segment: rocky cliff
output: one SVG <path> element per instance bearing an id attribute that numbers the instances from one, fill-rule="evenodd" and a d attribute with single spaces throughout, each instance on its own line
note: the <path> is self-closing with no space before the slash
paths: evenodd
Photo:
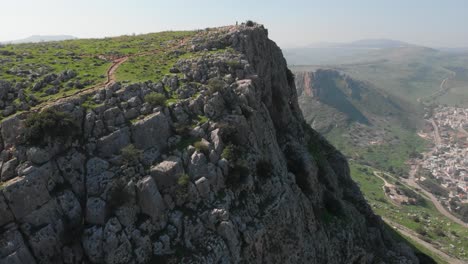
<path id="1" fill-rule="evenodd" d="M 305 123 L 299 107 L 294 81 L 280 50 L 268 37 L 268 31 L 258 24 L 251 27 L 242 25 L 209 30 L 183 42 L 191 50 L 210 50 L 203 57 L 180 58 L 171 70 L 172 74 L 161 81 L 127 85 L 116 84 L 86 96 L 72 97 L 52 105 L 39 114 L 26 113 L 13 116 L 1 122 L 0 263 L 307 263 L 419 263 L 418 259 L 409 247 L 394 240 L 386 230 L 381 220 L 374 215 L 351 178 L 345 158 Z M 158 106 L 146 102 L 147 95 L 156 92 L 162 94 L 178 94 L 178 100 Z"/>
<path id="2" fill-rule="evenodd" d="M 319 69 L 315 71 L 303 72 L 295 72 L 295 82 L 299 97 L 299 103 L 307 122 L 315 129 L 323 133 L 327 132 L 336 127 L 347 127 L 351 124 L 357 124 L 360 130 L 375 126 L 382 126 L 390 122 L 396 125 L 409 129 L 415 129 L 419 123 L 417 117 L 419 112 L 406 101 L 391 95 L 380 89 L 371 83 L 354 79 L 335 70 L 327 69 Z"/>

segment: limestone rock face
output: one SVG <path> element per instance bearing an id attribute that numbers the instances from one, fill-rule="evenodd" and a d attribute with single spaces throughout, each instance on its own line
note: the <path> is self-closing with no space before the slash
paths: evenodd
<path id="1" fill-rule="evenodd" d="M 156 113 L 147 117 L 143 120 L 137 122 L 133 125 L 132 130 L 132 138 L 136 147 L 144 150 L 152 147 L 156 147 L 161 150 L 165 148 L 167 144 L 167 140 L 170 134 L 168 122 L 164 114 L 160 113 Z"/>
<path id="2" fill-rule="evenodd" d="M 151 168 L 151 175 L 157 184 L 161 188 L 167 188 L 172 186 L 176 184 L 178 179 L 184 172 L 184 168 L 181 159 L 172 155 L 171 157 Z"/>
<path id="3" fill-rule="evenodd" d="M 346 159 L 317 133 L 306 125 L 299 109 L 295 87 L 280 49 L 269 39 L 267 30 L 260 25 L 249 27 L 241 25 L 198 32 L 194 37 L 185 39 L 168 55 L 175 58 L 183 54 L 170 68 L 172 73 L 156 83 L 148 82 L 125 85 L 115 84 L 84 97 L 60 100 L 55 107 L 70 114 L 78 125 L 77 137 L 64 144 L 52 141 L 48 146 L 33 146 L 22 141 L 20 137 L 27 113 L 12 116 L 0 122 L 0 263 L 113 263 L 397 263 L 419 263 L 410 248 L 394 239 L 386 230 L 381 220 L 373 214 L 350 175 Z M 156 107 L 145 101 L 145 96 L 154 92 L 171 96 L 171 101 Z M 320 159 L 320 171 L 313 153 L 307 149 L 311 145 L 325 153 Z M 93 100 L 97 106 L 91 109 L 81 106 L 86 100 Z M 64 74 L 53 78 L 68 78 L 69 72 Z M 199 54 L 189 58 L 190 51 Z M 6 96 L 0 89 L 0 99 Z"/>
<path id="4" fill-rule="evenodd" d="M 153 178 L 149 176 L 147 176 L 137 183 L 137 188 L 138 192 L 137 192 L 139 204 L 141 209 L 143 213 L 151 217 L 152 221 L 157 224 L 163 224 L 165 220 L 165 205 L 163 199 Z"/>

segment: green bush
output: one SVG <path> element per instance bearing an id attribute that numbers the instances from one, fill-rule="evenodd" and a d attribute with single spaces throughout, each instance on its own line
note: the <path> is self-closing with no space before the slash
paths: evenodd
<path id="1" fill-rule="evenodd" d="M 222 158 L 232 162 L 233 161 L 234 161 L 237 159 L 238 149 L 237 147 L 231 144 L 230 144 L 224 148 L 222 153 L 221 156 Z"/>
<path id="2" fill-rule="evenodd" d="M 423 236 L 426 236 L 427 234 L 427 232 L 421 227 L 417 227 L 416 230 L 417 233 Z"/>
<path id="3" fill-rule="evenodd" d="M 214 93 L 222 91 L 224 89 L 225 83 L 222 79 L 218 78 L 213 78 L 208 81 L 208 90 L 210 94 L 214 94 Z"/>
<path id="4" fill-rule="evenodd" d="M 151 92 L 153 93 L 147 94 L 144 98 L 145 102 L 146 102 L 153 106 L 164 106 L 166 101 L 166 97 L 164 94 L 155 92 Z"/>
<path id="5" fill-rule="evenodd" d="M 138 160 L 141 154 L 141 150 L 137 149 L 133 144 L 131 144 L 121 149 L 121 153 L 123 160 L 130 163 Z"/>
<path id="6" fill-rule="evenodd" d="M 44 144 L 52 140 L 56 140 L 65 141 L 73 137 L 79 129 L 75 123 L 74 123 L 70 114 L 51 109 L 47 109 L 43 111 L 30 114 L 25 121 L 25 127 L 26 127 L 24 135 L 25 141 L 30 144 Z"/>
<path id="7" fill-rule="evenodd" d="M 240 69 L 242 67 L 242 63 L 241 65 L 240 61 L 236 60 L 230 60 L 225 63 L 231 68 L 234 69 Z"/>
<path id="8" fill-rule="evenodd" d="M 181 174 L 178 179 L 177 182 L 179 186 L 187 186 L 190 181 L 190 179 L 189 175 L 188 175 L 184 173 L 185 174 Z"/>
<path id="9" fill-rule="evenodd" d="M 443 229 L 439 226 L 437 226 L 436 228 L 435 226 L 434 232 L 437 236 L 441 237 L 445 237 L 446 235 Z"/>
<path id="10" fill-rule="evenodd" d="M 199 141 L 198 141 L 194 143 L 194 147 L 199 151 L 205 154 L 205 155 L 209 154 L 209 145 L 205 142 L 201 140 Z"/>

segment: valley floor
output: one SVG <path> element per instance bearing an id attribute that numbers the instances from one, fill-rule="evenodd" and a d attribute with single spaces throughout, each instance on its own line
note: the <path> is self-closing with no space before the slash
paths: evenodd
<path id="1" fill-rule="evenodd" d="M 402 182 L 399 178 L 371 167 L 351 162 L 351 170 L 353 179 L 358 183 L 364 195 L 375 212 L 379 215 L 391 226 L 399 232 L 424 247 L 449 263 L 457 263 L 452 260 L 459 260 L 458 264 L 464 261 L 468 261 L 468 241 L 462 238 L 468 237 L 468 229 L 456 222 L 448 218 L 437 210 L 436 206 L 425 194 L 420 192 L 421 188 L 414 188 Z M 385 186 L 393 185 L 399 187 L 399 192 L 403 192 L 407 193 L 412 192 L 416 193 L 417 203 L 406 203 L 396 204 L 386 193 Z"/>

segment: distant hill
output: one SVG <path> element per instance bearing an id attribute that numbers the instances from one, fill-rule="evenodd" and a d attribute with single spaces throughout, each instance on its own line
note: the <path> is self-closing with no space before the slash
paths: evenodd
<path id="1" fill-rule="evenodd" d="M 357 123 L 368 127 L 377 126 L 386 121 L 393 122 L 408 128 L 415 128 L 413 120 L 417 112 L 410 104 L 379 89 L 372 84 L 367 82 L 356 80 L 335 70 L 318 69 L 314 72 L 295 72 L 295 81 L 298 92 L 300 104 L 307 122 L 314 128 L 324 133 L 335 127 L 347 127 L 353 123 Z"/>
<path id="2" fill-rule="evenodd" d="M 284 53 L 289 65 L 313 65 L 336 64 L 342 63 L 344 61 L 355 61 L 362 57 L 367 57 L 367 54 L 371 52 L 389 49 L 395 49 L 411 47 L 418 47 L 418 46 L 397 40 L 383 39 L 365 39 L 347 43 L 334 43 L 324 42 L 311 44 L 303 47 L 293 48 L 284 50 Z"/>
<path id="3" fill-rule="evenodd" d="M 420 104 L 422 99 L 432 98 L 431 95 L 439 93 L 443 82 L 445 91 L 437 98 L 435 103 L 463 106 L 468 106 L 468 80 L 465 76 L 464 72 L 468 71 L 468 51 L 462 48 L 456 49 L 437 49 L 413 45 L 398 41 L 380 40 L 362 40 L 347 44 L 344 48 L 331 44 L 321 44 L 315 48 L 306 48 L 288 49 L 284 53 L 290 67 L 298 71 L 313 71 L 319 68 L 335 69 L 355 79 L 367 81 L 376 85 L 383 90 L 398 97 L 403 98 L 416 106 Z M 356 47 L 368 47 L 366 48 L 354 48 Z"/>
<path id="4" fill-rule="evenodd" d="M 76 39 L 76 37 L 69 35 L 34 35 L 23 39 L 8 41 L 2 42 L 2 44 L 12 44 L 31 43 L 47 42 L 52 41 L 60 41 L 65 40 Z"/>
<path id="5" fill-rule="evenodd" d="M 323 135 L 347 156 L 358 162 L 372 166 L 401 175 L 407 173 L 409 168 L 406 162 L 415 150 L 420 150 L 424 145 L 423 140 L 418 137 L 416 132 L 422 125 L 422 111 L 405 100 L 392 95 L 370 82 L 358 80 L 338 71 L 329 69 L 318 69 L 311 72 L 294 71 L 299 104 L 306 122 Z"/>
<path id="6" fill-rule="evenodd" d="M 346 43 L 334 43 L 326 42 L 316 43 L 306 46 L 306 48 L 346 48 L 367 49 L 378 49 L 393 48 L 404 47 L 415 46 L 415 45 L 400 41 L 396 40 L 386 39 L 363 39 L 355 41 Z"/>

